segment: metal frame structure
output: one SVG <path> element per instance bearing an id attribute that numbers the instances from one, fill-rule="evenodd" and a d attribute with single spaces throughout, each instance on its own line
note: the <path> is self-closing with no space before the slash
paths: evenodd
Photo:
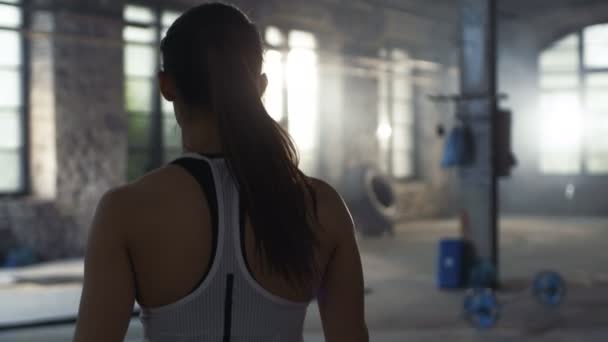
<path id="1" fill-rule="evenodd" d="M 494 278 L 490 286 L 498 287 L 499 283 L 498 186 L 497 172 L 498 150 L 496 117 L 499 97 L 497 93 L 497 0 L 460 0 L 462 18 L 461 27 L 462 50 L 461 61 L 461 84 L 462 98 L 467 100 L 458 103 L 458 112 L 471 119 L 469 123 L 475 144 L 475 156 L 472 165 L 462 168 L 460 173 L 462 204 L 462 213 L 466 226 L 462 228 L 466 238 L 473 247 L 473 256 L 476 261 L 491 263 L 495 269 Z"/>

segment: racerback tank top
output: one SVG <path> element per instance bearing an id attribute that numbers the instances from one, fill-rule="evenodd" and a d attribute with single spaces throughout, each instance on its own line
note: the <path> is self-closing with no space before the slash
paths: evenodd
<path id="1" fill-rule="evenodd" d="M 144 342 L 303 342 L 303 326 L 308 303 L 291 301 L 277 296 L 264 289 L 254 278 L 250 272 L 243 252 L 241 211 L 238 189 L 222 157 L 187 153 L 171 163 L 184 168 L 196 179 L 209 200 L 214 234 L 214 246 L 209 271 L 195 290 L 185 297 L 171 304 L 155 308 L 141 308 L 140 319 L 144 329 Z"/>

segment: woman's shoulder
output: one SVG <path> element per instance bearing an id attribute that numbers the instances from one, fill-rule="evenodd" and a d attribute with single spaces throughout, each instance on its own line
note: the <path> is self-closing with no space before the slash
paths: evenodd
<path id="1" fill-rule="evenodd" d="M 349 211 L 342 197 L 336 189 L 327 182 L 316 178 L 308 177 L 309 181 L 316 195 L 317 208 L 321 225 L 330 232 L 338 239 L 353 233 L 353 222 Z"/>
<path id="2" fill-rule="evenodd" d="M 134 216 L 139 212 L 148 212 L 155 207 L 172 198 L 172 194 L 176 194 L 180 192 L 180 187 L 185 186 L 181 183 L 188 183 L 188 177 L 184 177 L 184 173 L 180 168 L 169 165 L 151 171 L 128 183 L 112 188 L 105 193 L 100 200 L 100 204 L 112 208 L 119 208 L 121 213 L 126 218 Z"/>

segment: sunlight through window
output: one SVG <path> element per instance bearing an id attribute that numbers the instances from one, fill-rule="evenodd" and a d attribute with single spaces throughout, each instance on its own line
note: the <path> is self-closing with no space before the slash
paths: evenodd
<path id="1" fill-rule="evenodd" d="M 22 17 L 21 8 L 17 6 L 18 1 L 10 1 L 16 5 L 1 4 L 0 5 L 0 30 L 0 45 L 3 49 L 0 58 L 0 114 L 0 194 L 15 193 L 23 190 L 25 180 L 23 179 L 24 167 L 23 159 L 25 140 L 23 122 L 23 90 L 23 75 L 22 34 L 18 31 L 22 23 Z"/>
<path id="2" fill-rule="evenodd" d="M 269 84 L 263 101 L 269 113 L 276 121 L 281 122 L 286 119 L 288 130 L 295 142 L 300 156 L 300 168 L 305 172 L 315 172 L 319 145 L 319 115 L 318 92 L 318 58 L 316 37 L 311 33 L 303 31 L 290 31 L 287 40 L 288 45 L 283 47 L 285 40 L 281 31 L 274 27 L 269 27 L 265 33 L 266 43 L 276 47 L 268 50 L 265 55 L 264 70 L 269 79 Z"/>
<path id="3" fill-rule="evenodd" d="M 555 43 L 540 55 L 541 116 L 540 145 L 541 149 L 540 168 L 543 173 L 566 174 L 577 174 L 584 172 L 593 174 L 608 173 L 608 107 L 605 100 L 608 96 L 608 58 L 608 24 L 589 26 L 578 33 L 571 34 Z"/>

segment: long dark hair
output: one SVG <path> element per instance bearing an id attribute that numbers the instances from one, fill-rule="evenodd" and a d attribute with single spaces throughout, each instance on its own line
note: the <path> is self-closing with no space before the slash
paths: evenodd
<path id="1" fill-rule="evenodd" d="M 262 72 L 263 46 L 259 33 L 253 23 L 239 9 L 226 4 L 214 2 L 194 7 L 178 18 L 170 28 L 161 45 L 164 70 L 174 79 L 178 92 L 187 104 L 201 107 L 217 116 L 224 156 L 233 177 L 238 185 L 240 194 L 252 223 L 257 253 L 273 273 L 277 272 L 293 283 L 309 280 L 318 272 L 314 251 L 320 245 L 315 229 L 319 227 L 315 195 L 309 180 L 298 168 L 298 154 L 289 134 L 269 116 L 262 102 L 257 83 Z M 311 210 L 308 199 L 312 200 L 313 205 Z"/>

